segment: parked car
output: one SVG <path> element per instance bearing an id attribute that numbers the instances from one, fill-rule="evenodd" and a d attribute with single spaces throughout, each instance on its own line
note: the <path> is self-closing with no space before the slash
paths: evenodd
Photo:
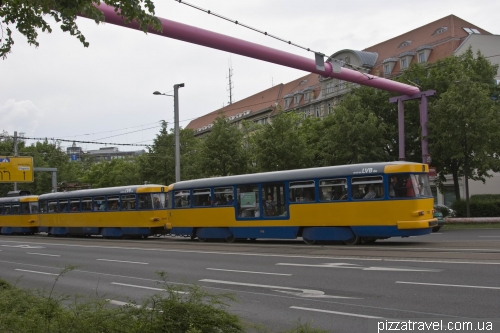
<path id="1" fill-rule="evenodd" d="M 438 225 L 433 227 L 431 231 L 436 232 L 440 230 L 440 229 L 444 224 L 444 218 L 443 213 L 439 210 L 438 210 L 436 206 L 434 206 L 433 215 L 434 218 L 437 218 L 438 222 Z"/>

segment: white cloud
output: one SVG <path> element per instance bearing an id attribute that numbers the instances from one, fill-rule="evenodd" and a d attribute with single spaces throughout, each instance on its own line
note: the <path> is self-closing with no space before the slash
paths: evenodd
<path id="1" fill-rule="evenodd" d="M 4 104 L 0 106 L 0 129 L 8 132 L 12 135 L 15 130 L 19 133 L 24 133 L 27 135 L 31 135 L 35 132 L 44 113 L 30 100 L 17 101 L 13 99 L 8 99 Z"/>

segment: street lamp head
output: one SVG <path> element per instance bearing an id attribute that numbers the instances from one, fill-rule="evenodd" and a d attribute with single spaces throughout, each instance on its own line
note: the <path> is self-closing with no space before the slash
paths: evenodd
<path id="1" fill-rule="evenodd" d="M 152 93 L 155 95 L 163 95 L 158 91 L 156 91 Z"/>

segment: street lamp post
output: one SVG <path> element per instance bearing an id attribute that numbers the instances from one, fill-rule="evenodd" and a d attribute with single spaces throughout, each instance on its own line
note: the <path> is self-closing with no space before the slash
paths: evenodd
<path id="1" fill-rule="evenodd" d="M 174 98 L 174 128 L 175 150 L 175 181 L 178 182 L 180 181 L 180 145 L 179 122 L 179 113 L 178 90 L 179 88 L 184 87 L 184 83 L 179 84 L 174 84 L 174 95 L 170 95 L 162 93 L 156 91 L 152 94 L 156 95 L 173 96 Z"/>

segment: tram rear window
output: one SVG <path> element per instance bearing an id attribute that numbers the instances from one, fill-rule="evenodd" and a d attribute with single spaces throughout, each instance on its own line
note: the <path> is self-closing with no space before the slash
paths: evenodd
<path id="1" fill-rule="evenodd" d="M 24 214 L 30 214 L 29 203 L 30 202 L 22 202 L 21 205 L 21 213 Z"/>
<path id="2" fill-rule="evenodd" d="M 154 193 L 152 194 L 153 200 L 153 205 L 154 209 L 165 209 L 166 207 L 167 196 L 166 193 L 162 192 L 164 193 Z"/>
<path id="3" fill-rule="evenodd" d="M 33 214 L 37 214 L 39 212 L 38 203 L 39 202 L 31 202 L 29 203 L 30 209 L 30 213 Z"/>
<path id="4" fill-rule="evenodd" d="M 140 210 L 153 209 L 152 197 L 150 193 L 144 193 L 142 194 L 138 194 L 139 208 Z"/>
<path id="5" fill-rule="evenodd" d="M 432 193 L 431 191 L 427 174 L 394 174 L 389 176 L 389 197 L 394 198 L 400 198 L 423 197 L 432 197 Z"/>

